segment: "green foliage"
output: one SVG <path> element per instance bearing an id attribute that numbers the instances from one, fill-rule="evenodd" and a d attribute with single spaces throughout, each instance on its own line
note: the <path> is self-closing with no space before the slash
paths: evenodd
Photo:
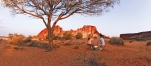
<path id="1" fill-rule="evenodd" d="M 124 41 L 120 38 L 116 37 L 111 37 L 113 38 L 110 38 L 109 42 L 112 44 L 123 45 L 124 45 Z"/>
<path id="2" fill-rule="evenodd" d="M 80 32 L 78 32 L 76 36 L 76 39 L 81 39 L 83 36 L 84 35 Z"/>
<path id="3" fill-rule="evenodd" d="M 67 31 L 63 33 L 63 39 L 69 40 L 72 39 L 73 36 L 72 33 L 71 33 L 68 31 Z"/>

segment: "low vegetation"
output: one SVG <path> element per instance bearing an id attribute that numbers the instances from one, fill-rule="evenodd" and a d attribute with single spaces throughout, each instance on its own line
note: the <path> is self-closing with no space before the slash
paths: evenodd
<path id="1" fill-rule="evenodd" d="M 64 45 L 63 43 L 64 46 L 74 45 L 74 44 L 73 40 L 68 40 L 70 41 L 64 41 Z"/>
<path id="2" fill-rule="evenodd" d="M 14 34 L 13 36 L 11 33 L 10 42 L 10 43 L 15 45 L 20 47 L 15 48 L 13 49 L 17 49 L 22 46 L 36 47 L 44 49 L 49 50 L 57 48 L 59 48 L 59 46 L 55 44 L 51 45 L 53 46 L 51 48 L 50 45 L 47 43 L 42 42 L 38 41 L 34 41 L 32 40 L 32 36 L 26 37 L 25 37 L 22 35 Z"/>
<path id="3" fill-rule="evenodd" d="M 83 36 L 81 32 L 78 32 L 76 36 L 76 39 L 81 39 Z"/>
<path id="4" fill-rule="evenodd" d="M 147 42 L 146 46 L 151 46 L 151 42 Z"/>
<path id="5" fill-rule="evenodd" d="M 24 37 L 20 36 L 14 36 L 16 37 L 12 37 L 12 39 L 10 41 L 11 45 L 12 44 L 18 45 L 21 44 Z"/>
<path id="6" fill-rule="evenodd" d="M 63 38 L 62 37 L 56 36 L 55 35 L 53 39 L 55 40 L 59 40 Z"/>
<path id="7" fill-rule="evenodd" d="M 111 39 L 110 37 L 109 43 L 111 44 L 124 45 L 124 41 L 120 38 L 116 37 L 112 37 Z"/>
<path id="8" fill-rule="evenodd" d="M 63 39 L 69 40 L 73 38 L 73 34 L 68 31 L 67 31 L 63 33 Z"/>
<path id="9" fill-rule="evenodd" d="M 80 53 L 78 52 L 79 55 L 78 56 L 75 60 L 75 64 L 76 63 L 82 62 L 81 66 L 106 66 L 106 63 L 104 62 L 109 61 L 106 59 L 108 58 L 104 56 L 94 52 L 95 53 L 90 54 L 90 55 L 86 53 Z M 74 64 L 74 63 L 73 62 L 73 64 Z"/>

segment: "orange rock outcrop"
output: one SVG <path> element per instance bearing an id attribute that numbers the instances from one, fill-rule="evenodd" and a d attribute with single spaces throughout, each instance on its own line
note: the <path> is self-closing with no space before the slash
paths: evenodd
<path id="1" fill-rule="evenodd" d="M 54 31 L 54 35 L 61 36 L 63 35 L 63 31 L 61 27 L 57 25 L 56 27 L 55 25 Z M 36 36 L 41 37 L 46 37 L 48 33 L 48 32 L 47 28 L 44 29 Z"/>
<path id="2" fill-rule="evenodd" d="M 72 30 L 72 29 L 67 31 L 71 32 L 74 36 L 75 35 L 79 32 L 81 32 L 83 34 L 83 38 L 85 38 L 89 35 L 92 34 L 90 35 L 95 36 L 100 32 L 98 32 L 96 27 L 94 26 L 89 25 L 85 25 L 81 28 L 76 29 L 78 30 Z M 62 31 L 64 30 L 59 26 L 57 26 L 59 25 L 55 26 L 54 31 L 54 35 L 57 36 L 63 36 L 63 33 L 66 31 Z M 45 37 L 48 33 L 48 32 L 47 28 L 43 29 L 37 36 L 40 37 Z"/>

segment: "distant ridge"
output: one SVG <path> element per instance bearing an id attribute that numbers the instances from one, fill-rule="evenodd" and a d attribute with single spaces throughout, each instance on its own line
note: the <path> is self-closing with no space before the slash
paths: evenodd
<path id="1" fill-rule="evenodd" d="M 120 34 L 120 38 L 124 39 L 125 40 L 138 39 L 151 39 L 151 31 L 145 31 L 141 32 L 135 33 L 130 33 Z"/>

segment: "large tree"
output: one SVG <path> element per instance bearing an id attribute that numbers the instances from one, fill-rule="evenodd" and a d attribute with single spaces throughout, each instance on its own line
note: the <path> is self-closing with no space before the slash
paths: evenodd
<path id="1" fill-rule="evenodd" d="M 5 8 L 6 7 L 7 7 L 11 9 L 13 14 L 26 14 L 30 16 L 36 17 L 37 18 L 42 19 L 43 23 L 44 23 L 48 30 L 48 34 L 49 44 L 53 45 L 52 44 L 53 40 L 53 33 L 55 25 L 61 20 L 65 19 L 75 14 L 88 15 L 97 15 L 97 16 L 102 14 L 103 13 L 108 12 L 110 8 L 112 8 L 115 4 L 119 3 L 119 0 L 2 0 L 2 2 Z"/>

